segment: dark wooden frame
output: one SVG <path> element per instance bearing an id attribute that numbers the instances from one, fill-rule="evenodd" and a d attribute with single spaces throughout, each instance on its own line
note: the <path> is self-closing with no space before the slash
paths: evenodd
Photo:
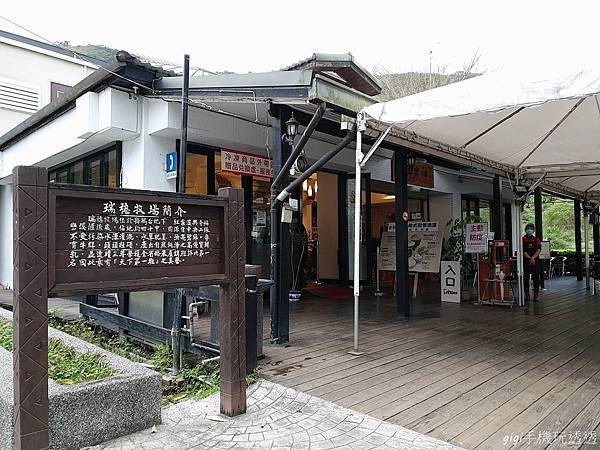
<path id="1" fill-rule="evenodd" d="M 221 377 L 220 384 L 221 412 L 230 416 L 244 413 L 246 409 L 245 241 L 244 212 L 244 195 L 242 189 L 220 188 L 218 197 L 102 188 L 49 183 L 47 169 L 38 167 L 20 166 L 13 169 L 14 252 L 13 380 L 14 398 L 14 440 L 16 449 L 45 449 L 49 447 L 48 354 L 48 321 L 47 304 L 49 295 L 84 292 L 109 292 L 134 290 L 139 287 L 161 289 L 177 287 L 194 287 L 204 285 L 220 285 L 221 293 L 219 321 Z M 163 203 L 175 203 L 212 207 L 222 211 L 223 263 L 213 265 L 224 269 L 210 275 L 146 278 L 141 274 L 138 280 L 119 280 L 107 279 L 90 282 L 56 284 L 55 277 L 56 199 L 61 196 L 72 198 Z M 107 272 L 99 272 L 99 276 L 109 277 Z"/>
<path id="2" fill-rule="evenodd" d="M 54 236 L 56 229 L 56 197 L 63 197 L 87 199 L 109 199 L 115 201 L 131 201 L 132 197 L 141 202 L 170 203 L 175 202 L 188 205 L 214 207 L 222 209 L 223 221 L 228 216 L 228 201 L 220 197 L 161 192 L 152 192 L 140 190 L 134 190 L 103 188 L 62 184 L 49 185 L 48 194 L 48 205 L 49 217 L 48 228 L 49 236 Z M 128 280 L 104 281 L 62 284 L 56 282 L 54 259 L 48 259 L 48 273 L 49 289 L 51 294 L 80 293 L 100 293 L 137 290 L 141 288 L 145 290 L 159 290 L 177 287 L 190 287 L 225 282 L 229 277 L 228 266 L 223 262 L 223 272 L 207 276 L 171 276 L 155 280 L 138 277 Z M 225 255 L 229 254 L 230 241 L 227 228 L 225 226 L 223 240 Z M 48 248 L 49 254 L 53 255 L 55 251 L 55 240 L 50 239 Z"/>

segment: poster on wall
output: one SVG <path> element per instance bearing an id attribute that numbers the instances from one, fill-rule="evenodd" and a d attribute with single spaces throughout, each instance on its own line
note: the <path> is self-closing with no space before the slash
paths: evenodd
<path id="1" fill-rule="evenodd" d="M 437 222 L 409 222 L 408 245 L 408 263 L 409 271 L 414 272 L 424 272 L 437 273 L 440 267 L 441 251 L 443 237 L 443 233 L 439 231 Z M 380 251 L 378 261 L 378 270 L 396 270 L 395 247 L 396 242 L 395 231 L 386 231 L 382 233 Z"/>
<path id="2" fill-rule="evenodd" d="M 471 223 L 466 225 L 465 242 L 465 253 L 485 253 L 488 249 L 488 223 Z"/>

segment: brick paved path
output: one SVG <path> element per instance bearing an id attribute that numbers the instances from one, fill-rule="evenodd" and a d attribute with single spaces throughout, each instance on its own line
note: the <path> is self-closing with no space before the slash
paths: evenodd
<path id="1" fill-rule="evenodd" d="M 231 419 L 219 416 L 218 394 L 201 401 L 190 400 L 163 409 L 163 424 L 158 426 L 155 434 L 148 430 L 90 448 L 94 450 L 174 449 L 216 449 L 239 448 L 268 449 L 374 449 L 447 450 L 459 448 L 449 444 L 395 425 L 384 422 L 339 406 L 316 397 L 265 380 L 261 380 L 248 389 L 248 414 Z"/>

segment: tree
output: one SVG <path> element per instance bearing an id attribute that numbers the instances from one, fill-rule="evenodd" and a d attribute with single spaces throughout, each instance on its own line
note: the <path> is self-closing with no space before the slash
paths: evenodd
<path id="1" fill-rule="evenodd" d="M 472 57 L 468 61 L 463 64 L 463 69 L 448 75 L 446 66 L 438 66 L 435 72 L 415 72 L 395 73 L 382 66 L 378 66 L 373 69 L 373 74 L 379 79 L 383 86 L 382 93 L 378 96 L 378 100 L 383 101 L 387 101 L 415 94 L 424 91 L 460 81 L 477 76 L 481 74 L 477 69 L 481 55 L 475 52 Z"/>

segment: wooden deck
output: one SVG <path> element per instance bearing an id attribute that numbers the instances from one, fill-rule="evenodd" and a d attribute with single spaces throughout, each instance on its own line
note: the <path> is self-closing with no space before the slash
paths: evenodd
<path id="1" fill-rule="evenodd" d="M 362 301 L 360 335 L 362 357 L 353 357 L 347 354 L 352 345 L 352 300 L 308 299 L 292 306 L 290 347 L 267 346 L 264 373 L 266 378 L 353 409 L 470 449 L 502 449 L 507 439 L 519 439 L 516 448 L 600 448 L 600 296 L 594 297 L 586 293 L 584 283 L 570 278 L 550 280 L 540 303 L 531 303 L 525 309 L 474 305 L 470 302 L 458 305 L 418 300 L 414 306 L 415 314 L 409 321 L 396 321 L 392 298 L 368 298 Z"/>

